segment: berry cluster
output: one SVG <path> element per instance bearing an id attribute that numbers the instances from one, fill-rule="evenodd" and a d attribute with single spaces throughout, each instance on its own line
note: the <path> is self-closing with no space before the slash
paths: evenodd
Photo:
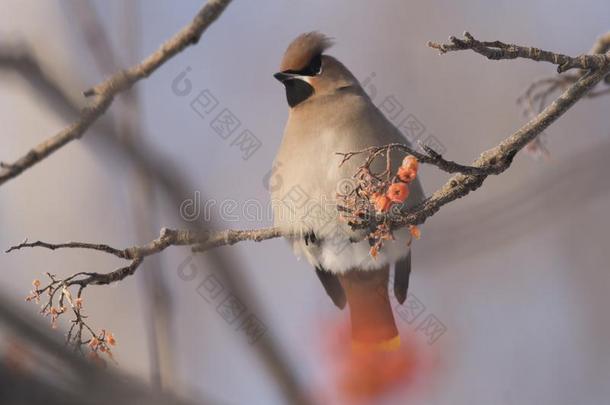
<path id="1" fill-rule="evenodd" d="M 372 257 L 376 257 L 382 247 L 384 240 L 394 240 L 391 227 L 390 216 L 392 207 L 404 203 L 410 195 L 409 184 L 415 180 L 417 176 L 419 165 L 417 158 L 412 155 L 407 155 L 403 160 L 401 165 L 395 173 L 390 170 L 391 164 L 388 156 L 386 170 L 379 174 L 371 172 L 370 166 L 373 159 L 369 158 L 365 164 L 361 166 L 355 176 L 358 182 L 357 186 L 347 194 L 338 194 L 339 208 L 342 213 L 342 218 L 354 229 L 368 229 L 369 233 L 368 237 L 371 248 L 370 253 Z M 411 225 L 410 230 L 413 237 L 419 239 L 420 233 L 417 227 Z"/>
<path id="2" fill-rule="evenodd" d="M 398 170 L 396 175 L 397 181 L 389 185 L 385 193 L 376 192 L 371 197 L 371 201 L 375 208 L 376 212 L 380 213 L 384 213 L 389 211 L 394 203 L 401 204 L 409 197 L 409 189 L 408 184 L 410 183 L 416 178 L 419 165 L 418 161 L 413 155 L 409 155 L 404 158 L 401 166 Z"/>
<path id="3" fill-rule="evenodd" d="M 74 318 L 70 320 L 71 325 L 67 334 L 66 343 L 73 346 L 78 353 L 85 354 L 82 348 L 88 348 L 88 356 L 94 363 L 105 366 L 107 362 L 100 356 L 100 352 L 114 361 L 110 346 L 116 346 L 116 339 L 112 333 L 103 329 L 99 333 L 91 328 L 86 321 L 87 316 L 83 313 L 83 299 L 81 294 L 84 287 L 81 286 L 76 295 L 70 290 L 70 279 L 58 279 L 54 274 L 46 273 L 50 280 L 49 284 L 43 287 L 41 281 L 36 278 L 32 283 L 34 288 L 26 298 L 26 301 L 32 301 L 39 305 L 44 296 L 45 301 L 41 306 L 41 315 L 51 316 L 51 328 L 56 329 L 61 316 L 71 312 Z"/>

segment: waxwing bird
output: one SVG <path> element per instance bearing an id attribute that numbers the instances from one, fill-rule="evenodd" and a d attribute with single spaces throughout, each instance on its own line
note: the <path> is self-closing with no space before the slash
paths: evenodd
<path id="1" fill-rule="evenodd" d="M 400 341 L 390 302 L 388 288 L 390 266 L 394 265 L 394 294 L 401 305 L 406 299 L 411 263 L 409 230 L 403 228 L 394 232 L 395 240 L 387 242 L 375 259 L 369 255 L 370 247 L 362 231 L 355 231 L 339 218 L 336 198 L 342 187 L 349 187 L 361 161 L 352 158 L 340 166 L 340 159 L 336 152 L 358 151 L 368 147 L 385 145 L 391 143 L 408 143 L 401 133 L 373 103 L 352 73 L 339 60 L 324 53 L 332 44 L 329 38 L 317 31 L 299 35 L 288 47 L 282 59 L 279 72 L 274 75 L 284 86 L 289 109 L 289 114 L 282 141 L 274 163 L 274 186 L 271 190 L 275 225 L 287 234 L 296 254 L 305 257 L 312 266 L 330 298 L 340 308 L 349 305 L 353 342 L 381 348 L 397 347 Z M 410 186 L 410 195 L 403 207 L 417 205 L 424 198 L 421 186 L 416 179 Z"/>

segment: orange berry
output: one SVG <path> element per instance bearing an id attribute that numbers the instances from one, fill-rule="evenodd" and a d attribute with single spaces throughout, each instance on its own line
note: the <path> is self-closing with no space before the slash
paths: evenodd
<path id="1" fill-rule="evenodd" d="M 403 159 L 402 166 L 402 167 L 409 168 L 414 170 L 417 172 L 419 164 L 419 163 L 416 157 L 412 155 L 408 155 Z"/>
<path id="2" fill-rule="evenodd" d="M 112 333 L 108 333 L 106 336 L 106 340 L 109 344 L 114 346 L 116 344 L 116 340 Z"/>
<path id="3" fill-rule="evenodd" d="M 402 203 L 408 198 L 409 194 L 409 190 L 407 184 L 398 182 L 400 183 L 395 183 L 390 186 L 387 193 L 387 197 L 393 202 L 398 203 Z"/>
<path id="4" fill-rule="evenodd" d="M 416 239 L 420 239 L 421 235 L 421 232 L 417 226 L 410 226 L 410 230 L 411 236 L 415 238 Z"/>
<path id="5" fill-rule="evenodd" d="M 386 212 L 390 209 L 391 203 L 389 196 L 377 194 L 373 196 L 373 203 L 377 212 Z"/>
<path id="6" fill-rule="evenodd" d="M 411 182 L 416 178 L 417 174 L 417 170 L 415 170 L 411 168 L 403 166 L 401 166 L 398 170 L 397 175 L 400 180 L 406 183 L 410 183 Z"/>
<path id="7" fill-rule="evenodd" d="M 94 349 L 99 345 L 100 341 L 95 337 L 94 337 L 90 340 L 89 345 L 89 347 L 93 349 Z"/>

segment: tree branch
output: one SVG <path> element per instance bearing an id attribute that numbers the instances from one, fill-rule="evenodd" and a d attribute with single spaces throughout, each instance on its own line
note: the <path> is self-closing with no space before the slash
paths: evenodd
<path id="1" fill-rule="evenodd" d="M 79 249 L 92 250 L 106 253 L 121 259 L 132 261 L 129 265 L 115 270 L 109 273 L 99 273 L 87 272 L 79 273 L 77 277 L 73 275 L 63 281 L 67 287 L 77 285 L 81 286 L 109 284 L 121 280 L 133 274 L 146 257 L 160 252 L 171 246 L 193 246 L 193 252 L 203 252 L 215 248 L 248 240 L 258 242 L 287 235 L 282 233 L 278 228 L 271 227 L 253 230 L 227 230 L 216 232 L 207 232 L 201 233 L 190 230 L 181 230 L 162 228 L 159 237 L 146 244 L 122 249 L 115 248 L 105 244 L 88 243 L 80 242 L 50 243 L 41 241 L 29 242 L 27 240 L 6 250 L 7 253 L 27 248 L 44 248 L 52 250 L 63 249 Z"/>
<path id="2" fill-rule="evenodd" d="M 577 73 L 558 75 L 537 80 L 530 85 L 526 90 L 523 95 L 518 98 L 517 103 L 524 104 L 524 112 L 526 117 L 531 117 L 542 111 L 547 104 L 547 99 L 558 90 L 563 91 L 571 84 L 575 82 L 587 72 L 582 70 Z M 598 38 L 589 52 L 591 54 L 602 54 L 610 51 L 610 31 Z M 588 98 L 594 98 L 610 94 L 610 86 L 606 88 L 589 92 L 586 96 Z M 607 85 L 610 84 L 610 75 L 606 75 L 603 82 Z"/>
<path id="3" fill-rule="evenodd" d="M 467 50 L 471 50 L 482 55 L 491 60 L 498 60 L 522 58 L 538 61 L 543 61 L 558 65 L 557 69 L 558 73 L 562 73 L 568 70 L 577 68 L 586 70 L 603 68 L 607 65 L 610 57 L 605 52 L 591 55 L 587 54 L 576 57 L 572 57 L 558 53 L 547 51 L 532 47 L 528 47 L 504 43 L 500 41 L 483 42 L 476 40 L 469 32 L 464 32 L 464 39 L 459 39 L 453 36 L 449 38 L 451 44 L 442 44 L 434 42 L 428 42 L 428 46 L 439 50 L 441 54 L 452 51 Z"/>
<path id="4" fill-rule="evenodd" d="M 610 59 L 602 54 L 604 63 L 596 63 L 586 62 L 581 58 L 575 63 L 576 58 L 564 59 L 558 57 L 553 59 L 570 68 L 577 63 L 586 63 L 591 69 L 574 82 L 552 103 L 523 126 L 495 147 L 482 153 L 478 159 L 470 166 L 461 165 L 444 159 L 430 148 L 424 149 L 428 155 L 422 154 L 405 145 L 395 144 L 370 148 L 361 151 L 340 153 L 344 158 L 341 164 L 357 155 L 368 153 L 367 161 L 379 157 L 383 151 L 391 149 L 400 149 L 416 156 L 423 162 L 432 164 L 444 171 L 457 174 L 451 177 L 447 183 L 420 204 L 391 218 L 392 227 L 398 227 L 420 224 L 433 215 L 443 206 L 479 188 L 489 174 L 500 174 L 509 168 L 516 154 L 554 122 L 610 73 Z M 94 273 L 79 273 L 65 280 L 69 285 L 76 284 L 83 286 L 94 284 L 107 284 L 119 281 L 134 273 L 145 257 L 161 252 L 170 246 L 193 246 L 193 252 L 200 252 L 246 240 L 259 241 L 280 237 L 292 237 L 276 227 L 253 230 L 229 230 L 202 234 L 187 230 L 162 229 L 160 236 L 146 245 L 133 247 L 121 250 L 105 245 L 74 242 L 51 244 L 44 242 L 22 243 L 7 250 L 9 252 L 24 248 L 41 247 L 50 249 L 77 248 L 101 251 L 123 259 L 131 260 L 131 264 L 106 274 Z M 513 54 L 506 50 L 509 46 L 497 41 L 491 42 L 480 42 L 475 40 L 468 34 L 465 40 L 458 40 L 452 37 L 452 44 L 429 44 L 434 48 L 446 51 L 469 49 L 488 57 L 488 53 L 480 47 L 494 47 L 507 52 L 507 57 Z M 547 51 L 540 51 L 545 55 L 552 54 Z M 603 61 L 596 57 L 591 60 Z M 533 60 L 546 60 L 546 57 Z"/>
<path id="5" fill-rule="evenodd" d="M 23 156 L 12 163 L 3 163 L 0 167 L 0 186 L 41 161 L 70 142 L 83 136 L 86 131 L 109 107 L 117 94 L 128 89 L 141 79 L 147 77 L 169 59 L 190 45 L 196 44 L 205 30 L 219 17 L 231 0 L 209 0 L 194 18 L 192 22 L 167 41 L 156 51 L 141 62 L 130 68 L 118 72 L 103 82 L 84 92 L 85 96 L 96 96 L 92 104 L 82 110 L 79 119 L 51 137 L 36 146 Z"/>
<path id="6" fill-rule="evenodd" d="M 32 242 L 25 241 L 8 249 L 6 253 L 27 248 L 41 247 L 52 250 L 72 248 L 92 250 L 104 252 L 122 259 L 131 260 L 132 262 L 129 266 L 123 267 L 109 273 L 104 274 L 96 273 L 81 273 L 82 277 L 71 278 L 65 285 L 70 286 L 76 284 L 84 287 L 90 284 L 108 284 L 112 282 L 119 281 L 134 273 L 145 257 L 161 252 L 171 245 L 178 246 L 193 244 L 201 242 L 201 239 L 197 236 L 195 232 L 188 230 L 175 230 L 164 228 L 160 231 L 160 236 L 145 245 L 132 247 L 124 249 L 117 249 L 104 244 L 87 243 L 79 242 L 70 242 L 54 244 L 40 241 Z"/>
<path id="7" fill-rule="evenodd" d="M 497 146 L 483 153 L 471 166 L 478 167 L 486 167 L 495 166 L 501 168 L 501 172 L 505 171 L 512 163 L 514 156 L 568 110 L 602 80 L 610 71 L 610 60 L 606 60 L 605 64 L 589 71 L 570 86 L 552 103 L 522 127 L 505 139 Z M 458 174 L 451 177 L 449 181 L 421 204 L 408 211 L 393 221 L 395 226 L 414 225 L 422 223 L 429 217 L 434 214 L 444 205 L 464 196 L 480 187 L 486 178 L 486 175 Z"/>

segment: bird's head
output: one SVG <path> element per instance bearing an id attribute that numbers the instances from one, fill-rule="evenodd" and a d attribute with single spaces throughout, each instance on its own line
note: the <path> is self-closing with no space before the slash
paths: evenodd
<path id="1" fill-rule="evenodd" d="M 358 84 L 357 80 L 345 66 L 335 58 L 324 53 L 332 44 L 331 39 L 316 31 L 300 35 L 290 43 L 283 57 L 279 72 L 273 76 L 285 85 L 288 104 L 292 108 L 309 99 L 330 94 L 340 89 L 353 86 Z"/>

